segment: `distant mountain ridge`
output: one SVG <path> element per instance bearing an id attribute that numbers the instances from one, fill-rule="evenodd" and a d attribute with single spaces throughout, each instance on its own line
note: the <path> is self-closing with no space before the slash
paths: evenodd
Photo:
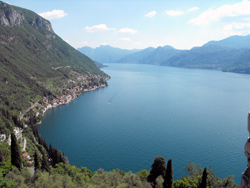
<path id="1" fill-rule="evenodd" d="M 170 46 L 165 46 L 156 48 L 150 47 L 136 52 L 130 51 L 128 55 L 123 54 L 123 58 L 117 54 L 113 54 L 113 56 L 117 55 L 116 58 L 108 62 L 115 63 L 126 63 L 143 64 L 147 64 L 178 67 L 191 68 L 212 69 L 216 69 L 224 71 L 234 72 L 241 73 L 250 73 L 250 35 L 245 36 L 233 36 L 217 41 L 211 41 L 207 43 L 200 47 L 195 47 L 189 50 L 179 50 L 174 48 Z M 99 61 L 101 62 L 105 61 L 105 53 L 103 53 L 102 56 L 99 56 Z M 90 57 L 95 59 L 95 49 L 92 49 L 92 53 Z M 98 53 L 101 54 L 101 46 Z M 122 49 L 115 49 L 118 51 L 122 51 Z M 87 55 L 91 53 L 86 53 Z M 117 57 L 121 57 L 120 59 Z"/>
<path id="2" fill-rule="evenodd" d="M 160 65 L 171 66 L 193 68 L 218 69 L 224 71 L 234 72 L 241 73 L 249 73 L 250 65 L 250 61 L 249 57 L 250 57 L 249 51 L 250 47 L 250 35 L 245 36 L 232 36 L 228 38 L 218 41 L 211 41 L 207 43 L 200 47 L 196 47 L 178 54 L 167 60 Z"/>
<path id="3" fill-rule="evenodd" d="M 115 48 L 108 45 L 101 45 L 101 46 L 96 48 L 86 47 L 78 48 L 77 50 L 94 60 L 101 63 L 113 63 L 125 56 L 126 56 L 135 52 L 140 51 L 138 50 L 130 50 Z"/>
<path id="4" fill-rule="evenodd" d="M 165 60 L 180 52 L 182 50 L 177 50 L 174 48 L 170 46 L 166 46 L 155 48 L 151 47 L 141 50 L 127 50 L 116 48 L 114 48 L 110 46 L 101 46 L 94 49 L 89 47 L 78 48 L 78 52 L 79 51 L 91 58 L 101 63 L 123 63 L 144 64 L 150 64 L 159 65 Z"/>
<path id="5" fill-rule="evenodd" d="M 244 36 L 239 36 L 235 35 L 219 41 L 211 41 L 203 45 L 203 46 L 216 45 L 230 48 L 239 49 L 246 48 L 250 48 L 250 35 Z"/>

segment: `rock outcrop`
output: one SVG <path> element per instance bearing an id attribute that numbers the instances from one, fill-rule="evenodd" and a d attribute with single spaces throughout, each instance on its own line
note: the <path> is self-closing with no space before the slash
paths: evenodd
<path id="1" fill-rule="evenodd" d="M 54 32 L 50 23 L 50 22 L 41 17 L 38 17 L 35 21 L 34 23 L 33 21 L 33 26 L 37 29 L 39 29 L 41 27 L 47 28 L 45 29 L 51 32 L 54 33 Z"/>
<path id="2" fill-rule="evenodd" d="M 24 19 L 24 16 L 20 14 L 20 13 L 15 10 L 11 8 L 9 8 L 9 5 L 5 3 L 1 2 L 0 3 L 0 8 L 5 10 L 4 13 L 5 14 L 0 15 L 0 24 L 6 26 L 12 27 L 15 26 L 19 26 L 23 23 Z"/>
<path id="3" fill-rule="evenodd" d="M 26 23 L 32 25 L 35 29 L 39 30 L 40 29 L 44 29 L 54 34 L 54 32 L 52 28 L 51 23 L 47 20 L 41 17 L 42 16 L 37 16 L 37 18 L 24 17 L 26 16 L 20 11 L 19 13 L 18 9 L 13 8 L 13 6 L 11 6 L 8 4 L 0 1 L 0 10 L 2 10 L 0 14 L 0 25 L 11 27 L 17 26 L 19 27 L 25 24 Z"/>

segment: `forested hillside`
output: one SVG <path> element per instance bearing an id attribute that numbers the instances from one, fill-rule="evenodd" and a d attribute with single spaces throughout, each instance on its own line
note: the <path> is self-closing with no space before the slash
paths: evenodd
<path id="1" fill-rule="evenodd" d="M 6 170 L 4 166 L 10 162 L 19 168 L 24 167 L 34 166 L 35 155 L 46 164 L 54 166 L 59 162 L 68 163 L 67 157 L 59 151 L 46 143 L 37 132 L 35 125 L 39 122 L 46 111 L 59 105 L 67 104 L 86 91 L 90 91 L 107 85 L 106 81 L 109 77 L 99 69 L 91 59 L 76 50 L 65 42 L 55 34 L 49 21 L 43 18 L 32 11 L 13 6 L 0 1 L 0 103 L 0 151 L 1 173 Z M 11 166 L 7 171 L 12 169 Z M 12 152 L 15 151 L 15 156 Z"/>
<path id="2" fill-rule="evenodd" d="M 0 77 L 0 107 L 13 113 L 17 116 L 36 102 L 41 101 L 43 97 L 50 97 L 51 99 L 64 94 L 68 94 L 67 89 L 72 88 L 80 84 L 87 84 L 97 78 L 96 84 L 100 79 L 104 80 L 108 78 L 94 63 L 91 59 L 76 50 L 65 42 L 55 34 L 49 21 L 48 21 L 31 11 L 9 5 L 0 1 Z M 4 133 L 3 129 L 8 124 L 13 124 L 6 118 L 1 116 L 0 121 L 1 133 Z M 85 78 L 85 82 L 79 82 L 80 77 Z"/>

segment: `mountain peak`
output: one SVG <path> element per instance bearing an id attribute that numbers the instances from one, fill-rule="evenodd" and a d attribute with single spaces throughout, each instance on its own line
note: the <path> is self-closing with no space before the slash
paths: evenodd
<path id="1" fill-rule="evenodd" d="M 44 29 L 54 34 L 51 24 L 48 20 L 45 19 L 33 12 L 28 10 L 22 9 L 18 7 L 12 6 L 8 4 L 1 1 L 0 2 L 0 25 L 2 25 L 6 27 L 10 27 L 19 26 L 17 27 L 25 26 L 25 24 L 27 24 L 32 25 L 35 29 L 40 30 L 40 29 L 43 30 Z"/>
<path id="2" fill-rule="evenodd" d="M 244 36 L 235 35 L 218 41 L 211 41 L 203 45 L 203 46 L 207 46 L 214 45 L 226 47 L 238 49 L 243 48 L 250 48 L 249 41 L 250 43 L 250 35 Z"/>
<path id="3" fill-rule="evenodd" d="M 6 26 L 12 27 L 15 26 L 19 26 L 23 23 L 24 19 L 24 16 L 22 15 L 13 8 L 8 4 L 3 2 L 0 2 L 0 24 Z"/>

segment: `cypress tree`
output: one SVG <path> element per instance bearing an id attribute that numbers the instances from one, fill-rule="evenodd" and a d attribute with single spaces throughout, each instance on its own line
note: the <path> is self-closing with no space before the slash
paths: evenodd
<path id="1" fill-rule="evenodd" d="M 172 159 L 169 159 L 168 161 L 166 170 L 164 178 L 163 188 L 172 188 L 173 182 L 173 170 L 172 163 Z"/>
<path id="2" fill-rule="evenodd" d="M 51 144 L 49 146 L 49 151 L 48 152 L 50 157 L 52 158 L 53 150 L 53 148 Z"/>
<path id="3" fill-rule="evenodd" d="M 200 188 L 206 188 L 207 184 L 207 178 L 208 172 L 207 174 L 207 169 L 205 168 L 203 172 L 201 184 L 200 183 Z"/>
<path id="4" fill-rule="evenodd" d="M 45 138 L 43 141 L 43 145 L 47 152 L 49 151 L 48 144 L 47 145 Z"/>
<path id="5" fill-rule="evenodd" d="M 21 168 L 21 159 L 20 152 L 16 137 L 14 133 L 12 133 L 11 136 L 11 164 L 15 166 L 20 170 Z"/>
<path id="6" fill-rule="evenodd" d="M 147 181 L 150 182 L 153 188 L 156 186 L 156 180 L 160 174 L 163 178 L 164 177 L 166 166 L 166 162 L 164 158 L 159 156 L 157 156 L 154 161 L 154 162 L 151 167 L 152 167 L 152 168 L 148 177 L 147 176 Z"/>
<path id="7" fill-rule="evenodd" d="M 61 152 L 61 151 L 58 150 L 57 152 L 59 157 L 58 163 L 63 162 L 65 162 L 63 160 L 63 156 Z"/>
<path id="8" fill-rule="evenodd" d="M 42 163 L 41 168 L 43 172 L 44 170 L 48 172 L 50 171 L 50 169 L 47 159 L 45 155 L 45 153 L 43 153 Z"/>
<path id="9" fill-rule="evenodd" d="M 34 163 L 35 171 L 39 170 L 40 168 L 40 164 L 37 152 L 36 150 L 34 158 Z"/>

